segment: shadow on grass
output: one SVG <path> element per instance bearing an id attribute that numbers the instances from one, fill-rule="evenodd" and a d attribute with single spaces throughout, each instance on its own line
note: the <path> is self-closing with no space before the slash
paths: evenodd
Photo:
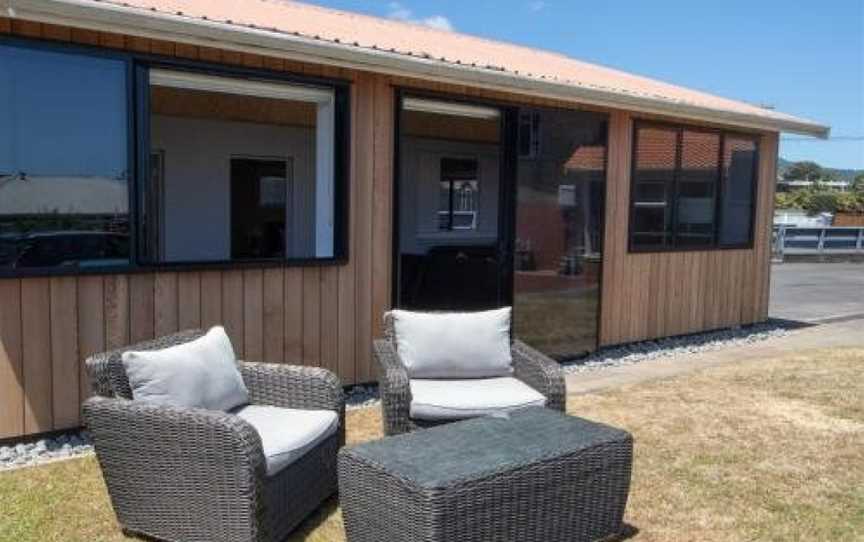
<path id="1" fill-rule="evenodd" d="M 632 525 L 625 522 L 622 527 L 621 531 L 617 534 L 603 540 L 606 542 L 618 542 L 622 541 L 627 540 L 636 536 L 640 532 L 638 528 Z"/>

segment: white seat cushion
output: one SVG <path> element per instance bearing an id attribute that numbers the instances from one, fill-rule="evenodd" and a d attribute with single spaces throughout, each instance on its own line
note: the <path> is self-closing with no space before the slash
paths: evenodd
<path id="1" fill-rule="evenodd" d="M 533 406 L 545 406 L 546 400 L 544 396 L 526 384 L 513 377 L 499 377 L 484 379 L 448 380 L 416 379 L 409 380 L 412 398 L 410 408 L 410 417 L 422 420 L 455 420 L 481 416 Z"/>
<path id="2" fill-rule="evenodd" d="M 429 313 L 394 310 L 389 313 L 393 321 L 397 351 L 406 368 L 409 378 L 436 379 L 483 378 L 509 376 L 512 372 L 512 359 L 510 345 L 511 307 L 500 309 L 466 313 Z"/>
<path id="3" fill-rule="evenodd" d="M 263 451 L 265 458 L 267 475 L 274 475 L 298 459 L 337 431 L 339 422 L 336 412 L 328 410 L 302 410 L 256 405 L 250 405 L 239 408 L 234 414 L 251 424 L 256 430 L 261 438 Z"/>
<path id="4" fill-rule="evenodd" d="M 122 362 L 132 391 L 133 399 L 161 405 L 226 411 L 248 402 L 248 391 L 237 367 L 235 355 L 229 338 L 221 325 L 210 329 L 205 335 L 186 343 L 158 350 L 144 351 L 129 351 L 122 354 Z"/>

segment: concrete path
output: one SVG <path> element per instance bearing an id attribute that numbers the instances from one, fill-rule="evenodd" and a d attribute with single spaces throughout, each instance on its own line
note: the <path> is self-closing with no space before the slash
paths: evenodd
<path id="1" fill-rule="evenodd" d="M 666 378 L 714 366 L 732 363 L 745 359 L 774 357 L 812 349 L 840 347 L 864 347 L 864 318 L 806 327 L 792 331 L 790 335 L 770 339 L 751 345 L 735 346 L 710 352 L 701 353 L 665 359 L 651 360 L 632 365 L 606 368 L 588 372 L 567 375 L 566 380 L 568 394 L 588 393 L 656 379 Z"/>
<path id="2" fill-rule="evenodd" d="M 827 322 L 852 316 L 864 317 L 864 263 L 785 263 L 771 265 L 771 294 L 770 313 L 771 317 L 806 322 Z"/>

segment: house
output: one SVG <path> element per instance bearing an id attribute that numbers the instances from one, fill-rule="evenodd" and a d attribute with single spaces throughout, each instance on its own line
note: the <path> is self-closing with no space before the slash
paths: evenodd
<path id="1" fill-rule="evenodd" d="M 852 188 L 852 182 L 843 180 L 833 181 L 820 181 L 818 182 L 806 180 L 793 180 L 780 177 L 777 181 L 777 186 L 776 190 L 779 192 L 789 192 L 797 190 L 819 187 L 844 192 L 849 192 Z"/>
<path id="2" fill-rule="evenodd" d="M 0 21 L 0 191 L 16 194 L 19 208 L 3 203 L 0 218 L 0 439 L 78 425 L 80 400 L 89 394 L 81 359 L 97 352 L 186 328 L 224 324 L 244 359 L 295 362 L 332 368 L 347 383 L 375 381 L 370 342 L 382 333 L 382 313 L 391 306 L 421 309 L 472 309 L 513 304 L 515 333 L 549 354 L 563 359 L 606 345 L 757 322 L 767 318 L 770 239 L 779 132 L 827 137 L 829 128 L 810 121 L 538 50 L 407 24 L 284 1 L 123 0 L 9 0 Z"/>

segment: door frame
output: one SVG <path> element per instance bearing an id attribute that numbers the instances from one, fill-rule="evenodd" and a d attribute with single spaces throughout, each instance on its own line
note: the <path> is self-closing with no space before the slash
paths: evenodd
<path id="1" fill-rule="evenodd" d="M 518 106 L 495 101 L 398 86 L 394 88 L 394 141 L 392 191 L 392 237 L 391 264 L 393 268 L 391 275 L 391 306 L 398 309 L 401 289 L 400 280 L 400 239 L 401 234 L 400 219 L 401 136 L 401 117 L 403 102 L 406 97 L 424 98 L 499 109 L 500 143 L 498 200 L 497 283 L 497 303 L 502 306 L 512 306 L 514 291 L 513 263 L 515 238 L 518 150 Z"/>

